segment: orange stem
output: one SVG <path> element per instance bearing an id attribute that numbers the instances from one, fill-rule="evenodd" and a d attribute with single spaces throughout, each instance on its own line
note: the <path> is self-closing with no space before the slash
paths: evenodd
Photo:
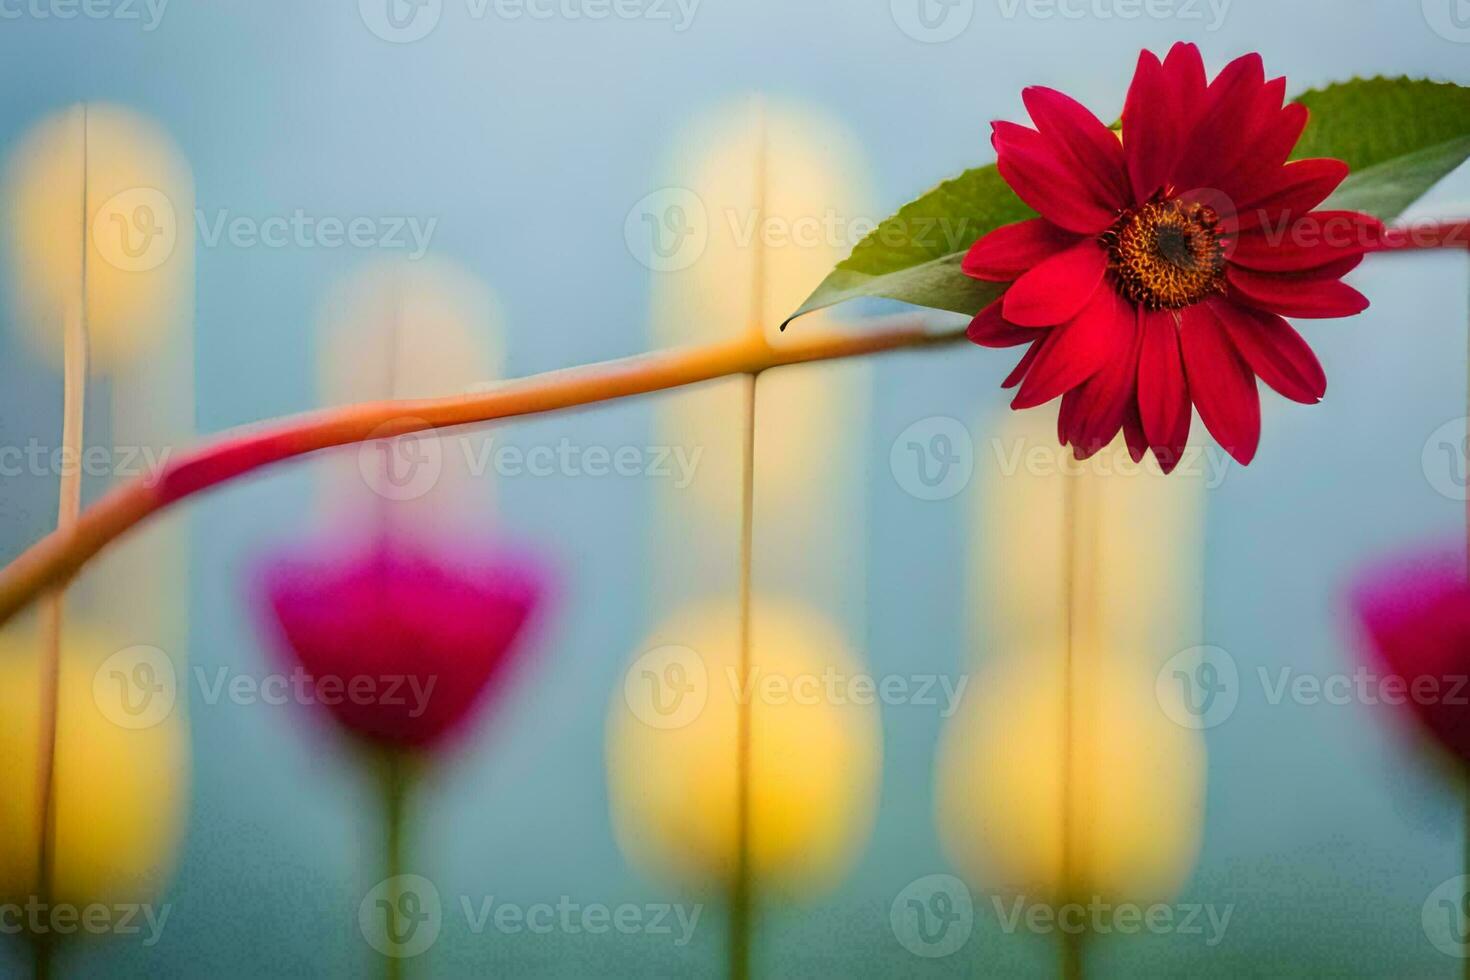
<path id="1" fill-rule="evenodd" d="M 324 449 L 429 430 L 568 409 L 788 365 L 845 358 L 954 342 L 963 337 L 963 331 L 929 332 L 912 316 L 860 335 L 815 335 L 773 348 L 759 334 L 701 347 L 669 350 L 538 375 L 499 384 L 485 392 L 432 399 L 370 402 L 316 412 L 229 436 L 172 459 L 156 477 L 135 479 L 111 490 L 81 513 L 77 521 L 42 538 L 0 571 L 0 626 L 45 591 L 62 586 L 108 545 L 151 516 L 197 494 L 269 466 Z"/>

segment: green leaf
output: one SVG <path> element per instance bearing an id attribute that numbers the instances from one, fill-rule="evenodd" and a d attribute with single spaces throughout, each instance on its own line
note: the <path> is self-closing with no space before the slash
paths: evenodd
<path id="1" fill-rule="evenodd" d="M 1333 157 L 1347 162 L 1353 172 L 1323 207 L 1362 210 L 1390 222 L 1470 156 L 1470 88 L 1424 80 L 1374 78 L 1358 79 L 1303 94 L 1297 99 L 1311 110 L 1311 120 L 1294 153 L 1294 158 Z"/>
<path id="2" fill-rule="evenodd" d="M 903 207 L 868 234 L 829 275 L 791 318 L 850 299 L 880 297 L 971 315 L 997 297 L 1005 286 L 971 279 L 960 271 L 960 262 L 972 243 L 996 227 L 1035 217 L 1035 213 L 1014 194 L 992 164 L 974 169 L 942 184 Z"/>
<path id="3" fill-rule="evenodd" d="M 1311 110 L 1311 120 L 1294 154 L 1295 158 L 1327 156 L 1345 160 L 1354 171 L 1323 207 L 1363 210 L 1389 222 L 1470 156 L 1470 88 L 1416 79 L 1358 79 L 1305 93 L 1297 99 Z M 823 281 L 791 318 L 855 298 L 885 298 L 972 316 L 1002 292 L 1005 285 L 974 281 L 963 275 L 959 264 L 972 243 L 995 228 L 1035 216 L 1002 180 L 993 164 L 967 171 L 904 206 L 865 237 Z"/>

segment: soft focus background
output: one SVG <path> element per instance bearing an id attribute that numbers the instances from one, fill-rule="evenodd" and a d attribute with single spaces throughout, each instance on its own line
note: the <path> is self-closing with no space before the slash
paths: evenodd
<path id="1" fill-rule="evenodd" d="M 34 125 L 81 100 L 114 103 L 154 120 L 193 170 L 193 312 L 118 369 L 97 365 L 87 440 L 105 446 L 166 445 L 338 400 L 443 391 L 716 336 L 792 308 L 863 229 L 941 178 L 990 159 L 988 120 L 1020 117 L 1023 85 L 1054 85 L 1114 119 L 1140 47 L 1196 40 L 1211 70 L 1252 49 L 1298 90 L 1357 74 L 1413 74 L 1470 83 L 1465 4 L 1244 0 L 1178 3 L 844 0 L 674 0 L 391 3 L 409 26 L 393 27 L 383 0 L 120 3 L 74 8 L 57 0 L 0 0 L 0 148 L 8 157 Z M 1356 319 L 1304 325 L 1331 378 L 1326 403 L 1306 409 L 1267 393 L 1261 455 L 1244 471 L 1214 451 L 1181 510 L 1127 515 L 1129 533 L 1178 542 L 1165 564 L 1111 566 L 1110 595 L 1137 577 L 1158 615 L 1204 616 L 1194 640 L 1137 653 L 1149 673 L 1195 642 L 1218 646 L 1236 672 L 1234 709 L 1204 730 L 1205 801 L 1196 864 L 1174 902 L 1232 910 L 1222 939 L 1185 932 L 1099 939 L 1089 953 L 1093 976 L 1453 976 L 1462 965 L 1433 946 L 1420 919 L 1430 892 L 1462 867 L 1464 803 L 1372 705 L 1275 696 L 1283 677 L 1350 675 L 1356 662 L 1340 589 L 1354 566 L 1404 544 L 1463 531 L 1468 261 L 1462 253 L 1371 257 L 1352 278 L 1375 305 Z M 494 428 L 493 446 L 602 448 L 699 453 L 693 483 L 669 475 L 451 473 L 448 488 L 471 519 L 548 550 L 565 574 L 560 610 L 517 688 L 420 797 L 413 869 L 434 881 L 446 908 L 439 942 L 411 968 L 432 976 L 720 975 L 725 934 L 716 904 L 632 866 L 620 848 L 607 778 L 608 739 L 629 664 L 671 612 L 696 599 L 733 595 L 736 396 L 715 386 Z M 378 967 L 357 926 L 358 902 L 376 879 L 377 818 L 371 785 L 300 709 L 212 697 L 218 679 L 274 672 L 245 584 L 260 554 L 337 514 L 333 493 L 368 501 L 354 452 L 276 471 L 207 496 L 142 533 L 174 532 L 178 553 L 140 549 L 125 579 L 157 617 L 114 644 L 163 646 L 176 664 L 192 756 L 166 925 L 154 947 L 133 936 L 86 941 L 63 962 L 65 976 L 356 976 Z M 995 609 L 1008 584 L 997 563 L 1052 560 L 993 510 L 996 480 L 1017 444 L 1046 445 L 1046 426 L 1009 428 L 998 386 L 1013 357 L 963 346 L 772 375 L 761 427 L 756 592 L 816 608 L 873 676 L 940 679 L 989 705 L 1018 652 Z M 1011 931 L 977 881 L 971 938 L 948 957 L 916 956 L 889 924 L 894 902 L 927 875 L 961 872 L 936 828 L 936 761 L 948 718 L 939 702 L 881 704 L 881 765 L 872 812 L 843 815 L 872 830 L 833 889 L 764 909 L 755 960 L 761 975 L 1052 976 L 1056 937 Z M 12 282 L 1 297 L 0 445 L 58 445 L 61 376 L 33 342 Z M 515 904 L 708 903 L 691 935 L 477 930 L 463 908 Z M 57 475 L 24 465 L 0 475 L 0 556 L 11 557 L 53 524 Z M 940 432 L 975 468 L 935 493 L 904 460 Z M 1118 833 L 1151 834 L 1156 794 L 1192 800 L 1199 774 L 1160 768 Z M 398 343 L 412 370 L 387 381 L 374 291 L 409 297 Z M 230 233 L 300 216 L 370 228 L 355 246 L 311 230 L 271 243 Z M 760 125 L 767 126 L 769 235 L 747 240 Z M 1416 211 L 1470 213 L 1470 175 L 1458 172 Z M 992 732 L 986 751 L 1024 758 L 1031 739 L 1024 720 Z M 0 942 L 0 975 L 24 970 L 21 945 Z M 750 286 L 757 250 L 770 273 L 764 294 Z M 1137 778 L 1099 771 L 1132 796 Z M 89 499 L 110 482 L 105 472 L 87 479 Z"/>

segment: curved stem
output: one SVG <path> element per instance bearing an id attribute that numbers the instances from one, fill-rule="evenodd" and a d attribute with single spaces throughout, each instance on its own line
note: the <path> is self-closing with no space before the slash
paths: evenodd
<path id="1" fill-rule="evenodd" d="M 1387 228 L 1381 239 L 1371 244 L 1368 253 L 1438 249 L 1470 249 L 1470 220 L 1438 222 Z"/>
<path id="2" fill-rule="evenodd" d="M 365 403 L 316 413 L 223 439 L 171 462 L 154 481 L 137 480 L 115 488 L 82 513 L 76 524 L 40 539 L 0 572 L 0 626 L 46 590 L 65 583 L 107 545 L 150 516 L 186 498 L 275 463 L 332 447 L 427 430 L 560 410 L 793 364 L 851 357 L 958 341 L 964 332 L 928 333 L 917 318 L 907 318 L 903 324 L 855 336 L 807 336 L 792 345 L 770 346 L 760 335 L 703 347 L 660 352 L 539 375 L 499 385 L 484 393 L 427 400 Z M 1470 222 L 1452 222 L 1387 233 L 1369 252 L 1470 246 Z"/>
<path id="3" fill-rule="evenodd" d="M 373 402 L 316 412 L 224 438 L 171 460 L 155 478 L 141 478 L 118 486 L 82 512 L 76 523 L 40 539 L 0 572 L 0 626 L 45 591 L 64 584 L 104 548 L 147 518 L 192 496 L 271 465 L 328 448 L 435 429 L 562 410 L 684 386 L 731 375 L 759 373 L 770 368 L 950 343 L 963 339 L 963 331 L 928 332 L 918 317 L 908 317 L 859 335 L 814 335 L 774 348 L 759 335 L 701 347 L 669 350 L 539 375 L 499 384 L 483 392 L 435 399 Z"/>

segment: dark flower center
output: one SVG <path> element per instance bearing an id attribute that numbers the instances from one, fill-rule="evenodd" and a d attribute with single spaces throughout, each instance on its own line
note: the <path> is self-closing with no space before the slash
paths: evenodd
<path id="1" fill-rule="evenodd" d="M 1109 274 L 1121 294 L 1137 304 L 1151 310 L 1184 308 L 1213 294 L 1225 292 L 1224 250 L 1218 229 L 1219 216 L 1210 206 L 1177 198 L 1157 198 L 1126 212 L 1098 239 L 1109 254 Z"/>

